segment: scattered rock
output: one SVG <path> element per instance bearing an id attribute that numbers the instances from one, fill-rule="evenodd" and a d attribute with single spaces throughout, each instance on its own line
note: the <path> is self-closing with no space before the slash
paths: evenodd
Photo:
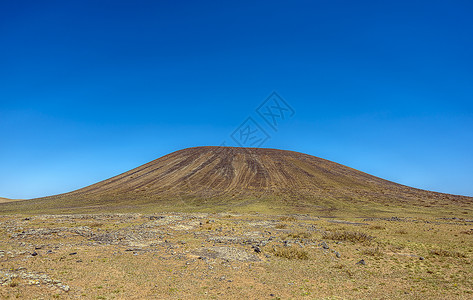
<path id="1" fill-rule="evenodd" d="M 238 248 L 228 247 L 213 247 L 209 248 L 206 248 L 199 251 L 202 259 L 213 258 L 211 259 L 219 258 L 230 261 L 243 261 L 247 262 L 251 261 L 255 262 L 260 260 L 257 256 L 250 254 L 243 250 Z"/>
<path id="2" fill-rule="evenodd" d="M 13 281 L 13 279 L 18 280 L 24 280 L 23 283 L 29 285 L 42 285 L 46 286 L 50 288 L 59 288 L 65 291 L 69 291 L 69 286 L 66 285 L 60 282 L 62 281 L 52 279 L 48 275 L 43 273 L 29 272 L 23 267 L 16 269 L 11 269 L 7 271 L 0 270 L 0 285 L 5 286 L 10 285 Z M 15 284 L 19 284 L 16 281 Z"/>
<path id="3" fill-rule="evenodd" d="M 355 264 L 360 265 L 366 265 L 366 261 L 365 263 L 364 259 L 362 259 Z"/>
<path id="4" fill-rule="evenodd" d="M 329 249 L 329 247 L 325 241 L 324 241 L 318 245 L 320 246 L 324 249 Z"/>
<path id="5" fill-rule="evenodd" d="M 328 220 L 328 222 L 333 223 L 343 224 L 350 225 L 370 225 L 366 223 L 352 222 L 341 220 Z"/>
<path id="6" fill-rule="evenodd" d="M 60 285 L 60 288 L 66 292 L 68 292 L 70 289 L 71 288 L 67 285 Z"/>
<path id="7" fill-rule="evenodd" d="M 260 247 L 258 246 L 252 246 L 252 247 L 256 253 L 261 253 L 262 251 Z"/>

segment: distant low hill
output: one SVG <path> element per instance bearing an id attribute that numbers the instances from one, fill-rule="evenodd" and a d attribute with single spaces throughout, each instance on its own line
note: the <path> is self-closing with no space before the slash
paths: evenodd
<path id="1" fill-rule="evenodd" d="M 78 190 L 63 194 L 19 202 L 0 204 L 0 212 L 72 212 L 177 210 L 228 211 L 256 211 L 297 212 L 304 213 L 337 211 L 341 210 L 354 211 L 388 211 L 395 207 L 403 207 L 420 209 L 453 207 L 467 210 L 473 205 L 473 198 L 421 190 L 394 183 L 324 159 L 291 151 L 257 148 L 215 147 L 195 147 L 174 152 L 124 173 Z"/>
<path id="2" fill-rule="evenodd" d="M 0 198 L 0 203 L 12 202 L 16 201 L 20 201 L 23 199 L 12 199 L 1 197 Z"/>

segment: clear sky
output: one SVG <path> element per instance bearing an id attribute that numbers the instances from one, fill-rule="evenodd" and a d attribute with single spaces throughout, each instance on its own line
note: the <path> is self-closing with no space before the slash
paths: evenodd
<path id="1" fill-rule="evenodd" d="M 328 159 L 392 181 L 423 189 L 473 196 L 473 1 L 133 1 L 62 1 L 2 1 L 0 5 L 0 197 L 31 198 L 70 191 L 116 175 L 173 151 L 188 147 L 206 145 L 236 145 L 232 135 L 249 116 L 269 137 L 261 146 L 298 151 Z M 255 111 L 275 90 L 295 112 L 278 121 L 276 131 Z"/>

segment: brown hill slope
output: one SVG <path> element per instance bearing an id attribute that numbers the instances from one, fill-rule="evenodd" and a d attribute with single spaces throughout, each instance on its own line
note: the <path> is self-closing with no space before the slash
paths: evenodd
<path id="1" fill-rule="evenodd" d="M 174 152 L 117 176 L 69 193 L 21 202 L 17 204 L 1 205 L 0 210 L 15 210 L 14 206 L 28 210 L 55 210 L 113 208 L 117 209 L 142 206 L 169 207 L 178 210 L 182 208 L 233 209 L 251 206 L 254 210 L 272 208 L 304 212 L 318 210 L 351 209 L 355 207 L 402 206 L 434 207 L 451 205 L 467 207 L 473 203 L 473 198 L 439 193 L 416 189 L 390 182 L 333 162 L 316 157 L 296 152 L 272 149 L 220 147 L 195 147 Z"/>

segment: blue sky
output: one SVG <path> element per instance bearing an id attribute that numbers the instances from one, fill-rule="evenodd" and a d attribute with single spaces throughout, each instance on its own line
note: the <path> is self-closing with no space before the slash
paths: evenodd
<path id="1" fill-rule="evenodd" d="M 221 1 L 3 1 L 0 8 L 0 197 L 31 198 L 70 191 L 113 176 L 173 151 L 188 147 L 204 145 L 236 144 L 229 136 L 250 116 L 271 137 L 261 146 L 298 151 L 332 160 L 383 178 L 423 189 L 473 196 L 473 20 L 472 1 Z M 275 90 L 296 112 L 278 123 L 276 132 L 254 111 Z"/>

